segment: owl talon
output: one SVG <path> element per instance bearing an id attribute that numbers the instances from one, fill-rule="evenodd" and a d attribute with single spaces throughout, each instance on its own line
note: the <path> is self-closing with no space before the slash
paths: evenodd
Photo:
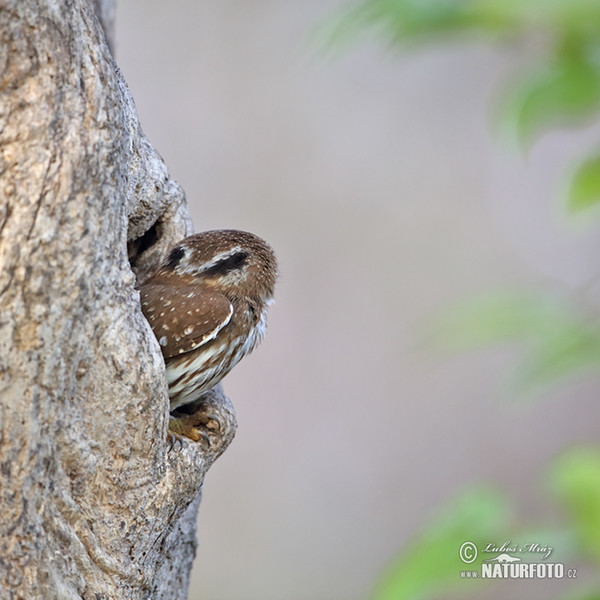
<path id="1" fill-rule="evenodd" d="M 189 432 L 189 437 L 195 441 L 203 440 L 210 449 L 211 444 L 209 436 L 205 433 L 196 428 L 192 428 Z"/>
<path id="2" fill-rule="evenodd" d="M 168 451 L 172 451 L 179 452 L 183 449 L 183 440 L 182 436 L 174 432 L 169 429 L 167 435 L 167 442 L 169 446 Z"/>
<path id="3" fill-rule="evenodd" d="M 213 414 L 206 414 L 206 420 L 204 424 L 206 428 L 219 434 L 222 430 L 222 425 L 219 419 Z"/>
<path id="4" fill-rule="evenodd" d="M 168 439 L 173 438 L 179 442 L 183 448 L 184 437 L 196 442 L 203 440 L 209 449 L 211 445 L 209 436 L 205 432 L 190 424 L 188 419 L 183 418 L 171 417 L 169 421 L 169 426 Z"/>

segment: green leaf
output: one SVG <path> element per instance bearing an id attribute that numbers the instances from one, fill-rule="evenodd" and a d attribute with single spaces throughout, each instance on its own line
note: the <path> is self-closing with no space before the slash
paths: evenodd
<path id="1" fill-rule="evenodd" d="M 484 2 L 475 2 L 463 0 L 365 0 L 350 8 L 338 19 L 337 26 L 332 32 L 332 41 L 347 40 L 358 37 L 361 32 L 372 30 L 381 37 L 394 43 L 399 43 L 409 40 L 430 37 L 434 34 L 447 34 L 482 29 L 490 32 L 507 29 L 507 22 L 512 23 L 514 19 L 503 10 L 501 4 L 489 10 Z"/>
<path id="2" fill-rule="evenodd" d="M 585 553 L 600 566 L 600 449 L 594 447 L 573 449 L 558 459 L 553 466 L 550 476 L 551 484 L 556 494 L 565 506 L 573 523 L 576 534 Z"/>
<path id="3" fill-rule="evenodd" d="M 571 182 L 568 198 L 568 207 L 570 211 L 574 213 L 583 211 L 595 206 L 600 203 L 600 154 L 588 159 L 579 166 L 574 175 Z"/>
<path id="4" fill-rule="evenodd" d="M 500 538 L 509 516 L 509 508 L 505 499 L 498 492 L 485 488 L 478 488 L 466 493 L 455 501 L 451 506 L 423 531 L 421 535 L 388 570 L 377 586 L 372 596 L 372 600 L 423 600 L 442 590 L 463 585 L 465 592 L 473 590 L 476 584 L 473 580 L 466 581 L 460 577 L 460 571 L 477 570 L 481 563 L 481 555 L 471 565 L 461 561 L 459 551 L 465 542 L 472 542 L 479 550 L 492 541 Z"/>
<path id="5" fill-rule="evenodd" d="M 459 308 L 449 312 L 440 325 L 440 333 L 445 343 L 458 349 L 511 341 L 522 346 L 524 357 L 517 373 L 517 387 L 525 391 L 586 369 L 600 369 L 600 324 L 581 314 L 569 304 L 545 294 L 499 293 L 481 297 L 464 304 Z"/>
<path id="6" fill-rule="evenodd" d="M 600 367 L 600 334 L 597 329 L 587 326 L 583 323 L 565 321 L 552 324 L 544 335 L 530 340 L 530 349 L 519 370 L 518 381 L 519 385 L 526 388 L 546 384 L 557 379 L 588 369 Z"/>
<path id="7" fill-rule="evenodd" d="M 398 43 L 417 38 L 429 38 L 434 34 L 463 33 L 480 33 L 490 36 L 500 33 L 528 35 L 533 31 L 543 32 L 559 39 L 566 34 L 584 40 L 595 40 L 600 34 L 600 3 L 594 0 L 498 0 L 363 0 L 350 7 L 337 20 L 337 26 L 332 38 L 345 39 L 356 38 L 362 31 L 373 30 L 382 38 Z"/>
<path id="8" fill-rule="evenodd" d="M 570 124 L 590 115 L 600 106 L 600 71 L 596 66 L 581 60 L 568 60 L 541 67 L 534 73 L 525 78 L 513 93 L 512 98 L 504 107 L 504 124 L 513 130 L 520 144 L 525 145 L 543 130 L 559 125 Z"/>

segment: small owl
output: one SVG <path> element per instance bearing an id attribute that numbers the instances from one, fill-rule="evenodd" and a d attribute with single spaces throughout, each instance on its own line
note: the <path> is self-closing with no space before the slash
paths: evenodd
<path id="1" fill-rule="evenodd" d="M 157 272 L 140 287 L 142 309 L 156 336 L 165 360 L 171 411 L 193 402 L 215 385 L 246 355 L 256 347 L 265 334 L 267 310 L 272 301 L 277 273 L 277 263 L 273 250 L 265 241 L 251 233 L 234 230 L 215 230 L 189 236 L 175 246 Z M 177 431 L 197 440 L 197 432 Z"/>

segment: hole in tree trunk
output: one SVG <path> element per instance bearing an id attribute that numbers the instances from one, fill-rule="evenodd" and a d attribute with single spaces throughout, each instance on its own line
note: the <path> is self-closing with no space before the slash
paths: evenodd
<path id="1" fill-rule="evenodd" d="M 132 241 L 128 242 L 128 256 L 130 264 L 134 270 L 143 254 L 155 244 L 159 238 L 159 234 L 160 224 L 157 222 L 141 236 Z"/>

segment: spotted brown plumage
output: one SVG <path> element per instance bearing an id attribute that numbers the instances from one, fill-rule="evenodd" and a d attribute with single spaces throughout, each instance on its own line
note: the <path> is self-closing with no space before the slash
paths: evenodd
<path id="1" fill-rule="evenodd" d="M 172 410 L 194 401 L 220 381 L 243 357 L 254 349 L 265 334 L 267 308 L 272 301 L 277 273 L 276 259 L 271 247 L 260 238 L 251 233 L 234 230 L 216 230 L 193 235 L 179 242 L 171 251 L 157 272 L 140 287 L 142 309 L 153 330 L 161 348 L 165 362 Z"/>

